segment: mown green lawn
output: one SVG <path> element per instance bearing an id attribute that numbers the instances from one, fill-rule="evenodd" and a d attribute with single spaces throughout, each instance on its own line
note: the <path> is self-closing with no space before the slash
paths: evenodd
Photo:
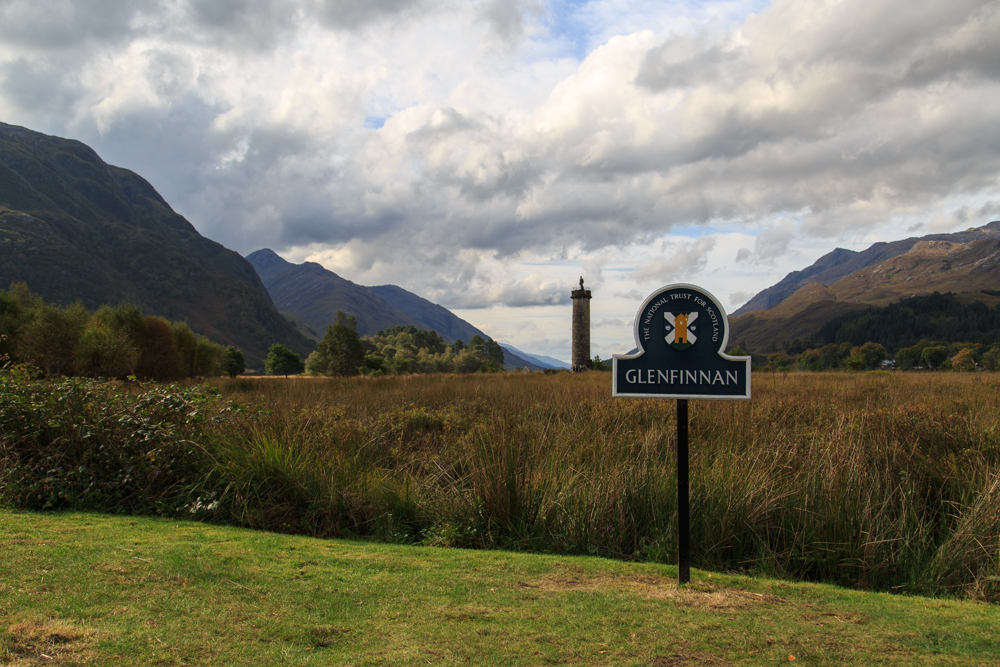
<path id="1" fill-rule="evenodd" d="M 674 567 L 596 559 L 404 546 L 287 536 L 178 521 L 85 514 L 35 514 L 0 510 L 0 664 L 261 665 L 674 665 L 777 664 L 1000 664 L 1000 607 L 976 602 L 896 596 L 693 571 L 691 584 L 679 590 Z"/>

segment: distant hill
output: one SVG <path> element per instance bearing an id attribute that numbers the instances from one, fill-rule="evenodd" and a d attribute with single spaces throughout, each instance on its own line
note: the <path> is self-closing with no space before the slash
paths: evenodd
<path id="1" fill-rule="evenodd" d="M 254 267 L 278 309 L 300 320 L 322 337 L 338 310 L 356 316 L 358 323 L 358 334 L 371 336 L 381 330 L 400 325 L 412 325 L 424 330 L 430 328 L 391 305 L 370 288 L 349 281 L 313 262 L 297 264 L 286 261 L 271 250 L 265 248 L 248 255 L 246 259 Z"/>
<path id="2" fill-rule="evenodd" d="M 526 367 L 533 371 L 543 371 L 551 368 L 546 365 L 537 363 L 536 359 L 505 344 L 500 344 L 504 354 L 505 370 L 509 370 L 522 369 Z"/>
<path id="3" fill-rule="evenodd" d="M 78 300 L 90 309 L 127 300 L 148 313 L 186 322 L 196 331 L 220 343 L 242 348 L 251 367 L 260 368 L 269 345 L 280 341 L 303 356 L 315 347 L 279 314 L 253 267 L 238 254 L 200 235 L 186 219 L 174 212 L 149 183 L 133 172 L 106 164 L 92 149 L 79 142 L 45 135 L 20 127 L 0 123 L 0 270 L 0 289 L 20 280 L 50 303 L 68 304 Z"/>
<path id="4" fill-rule="evenodd" d="M 296 264 L 286 261 L 271 250 L 264 248 L 248 255 L 247 260 L 253 265 L 279 310 L 292 320 L 309 327 L 305 335 L 317 334 L 321 337 L 332 322 L 338 309 L 357 318 L 359 334 L 365 337 L 398 325 L 412 325 L 419 329 L 437 331 L 449 344 L 459 339 L 468 344 L 474 335 L 490 338 L 479 329 L 444 308 L 395 285 L 368 287 L 356 284 L 315 263 L 307 262 Z M 505 369 L 510 370 L 527 366 L 535 371 L 550 367 L 526 358 L 524 354 L 503 346 L 505 350 Z"/>
<path id="5" fill-rule="evenodd" d="M 509 352 L 543 369 L 565 369 L 569 370 L 571 368 L 570 364 L 551 357 L 526 353 L 512 346 L 505 344 L 500 345 L 506 352 Z"/>
<path id="6" fill-rule="evenodd" d="M 803 286 L 811 282 L 828 286 L 853 273 L 908 252 L 917 243 L 927 241 L 948 241 L 954 243 L 965 243 L 976 240 L 1000 238 L 1000 221 L 994 221 L 984 226 L 950 234 L 933 234 L 922 237 L 914 237 L 889 243 L 879 242 L 860 252 L 838 248 L 823 256 L 806 269 L 790 273 L 776 284 L 760 292 L 731 315 L 738 316 L 754 311 L 773 308 L 792 295 Z"/>
<path id="7" fill-rule="evenodd" d="M 392 306 L 404 312 L 427 328 L 432 329 L 442 336 L 448 343 L 458 340 L 468 343 L 474 335 L 479 335 L 485 338 L 489 338 L 483 332 L 468 322 L 460 318 L 442 306 L 433 303 L 395 285 L 383 285 L 369 288 Z"/>
<path id="8" fill-rule="evenodd" d="M 819 340 L 818 334 L 829 322 L 838 318 L 857 319 L 857 314 L 873 306 L 883 307 L 907 298 L 942 293 L 955 293 L 959 303 L 988 302 L 993 298 L 982 292 L 1000 289 L 1000 222 L 992 222 L 985 226 L 950 235 L 936 235 L 889 244 L 878 244 L 851 259 L 832 266 L 821 260 L 805 271 L 792 273 L 772 289 L 771 296 L 775 298 L 788 286 L 798 284 L 797 288 L 768 308 L 752 310 L 731 318 L 730 344 L 740 345 L 748 351 L 763 352 L 773 350 L 798 338 Z M 800 280 L 802 275 L 821 276 L 825 281 L 845 268 L 858 267 L 828 284 L 817 280 Z M 876 255 L 884 258 L 868 265 L 867 260 Z M 905 252 L 896 251 L 905 246 Z"/>

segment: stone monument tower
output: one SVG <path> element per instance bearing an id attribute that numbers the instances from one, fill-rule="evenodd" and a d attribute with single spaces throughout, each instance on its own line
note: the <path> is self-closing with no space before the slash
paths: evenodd
<path id="1" fill-rule="evenodd" d="M 580 288 L 571 292 L 571 297 L 573 302 L 572 325 L 572 372 L 578 372 L 592 369 L 592 359 L 590 353 L 590 309 L 591 291 L 584 288 L 584 279 L 580 277 Z"/>

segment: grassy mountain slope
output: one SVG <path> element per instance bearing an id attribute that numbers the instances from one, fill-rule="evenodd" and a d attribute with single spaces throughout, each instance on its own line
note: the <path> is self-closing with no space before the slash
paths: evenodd
<path id="1" fill-rule="evenodd" d="M 940 292 L 951 292 L 962 295 L 965 302 L 987 302 L 993 298 L 981 291 L 1000 289 L 1000 224 L 995 222 L 976 230 L 968 230 L 964 235 L 986 237 L 962 243 L 943 240 L 917 240 L 906 252 L 850 273 L 828 286 L 818 282 L 807 282 L 776 305 L 764 310 L 755 310 L 732 318 L 730 341 L 752 351 L 766 351 L 798 338 L 805 338 L 817 334 L 827 322 L 873 306 L 883 306 L 911 297 Z"/>
<path id="2" fill-rule="evenodd" d="M 923 241 L 914 245 L 909 252 L 847 276 L 830 287 L 838 300 L 883 306 L 899 299 L 935 292 L 968 292 L 1000 288 L 1000 239 L 989 239 L 961 244 L 945 241 Z"/>
<path id="3" fill-rule="evenodd" d="M 451 342 L 459 339 L 467 343 L 477 334 L 487 339 L 488 336 L 470 323 L 458 317 L 442 306 L 431 302 L 394 285 L 383 285 L 369 288 L 394 307 L 404 312 L 414 319 L 439 333 L 446 341 Z"/>
<path id="4" fill-rule="evenodd" d="M 420 329 L 431 328 L 391 305 L 369 288 L 349 281 L 313 262 L 294 264 L 285 260 L 269 249 L 264 248 L 248 255 L 246 259 L 254 267 L 278 309 L 301 320 L 321 336 L 333 320 L 338 309 L 357 318 L 359 335 L 370 335 L 397 325 L 413 325 Z"/>
<path id="5" fill-rule="evenodd" d="M 994 221 L 984 226 L 950 234 L 934 234 L 921 237 L 913 237 L 889 243 L 877 243 L 860 252 L 838 248 L 820 258 L 812 265 L 802 270 L 790 273 L 775 285 L 763 290 L 734 312 L 735 317 L 749 312 L 773 308 L 807 284 L 814 283 L 828 286 L 851 274 L 908 252 L 918 243 L 928 241 L 947 241 L 955 243 L 966 243 L 977 240 L 1000 238 L 1000 221 Z"/>
<path id="6" fill-rule="evenodd" d="M 0 123 L 0 266 L 0 287 L 21 280 L 51 303 L 67 304 L 78 300 L 91 309 L 107 303 L 132 302 L 148 313 L 188 322 L 192 328 L 218 342 L 240 346 L 252 366 L 258 366 L 270 344 L 280 341 L 304 355 L 313 345 L 279 314 L 252 266 L 236 253 L 200 235 L 188 221 L 173 211 L 151 185 L 133 172 L 108 165 L 87 145 Z"/>

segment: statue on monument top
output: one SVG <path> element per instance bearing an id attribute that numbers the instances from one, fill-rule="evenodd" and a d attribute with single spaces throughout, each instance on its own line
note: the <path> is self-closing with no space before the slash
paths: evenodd
<path id="1" fill-rule="evenodd" d="M 579 281 L 581 290 L 584 289 L 584 280 L 582 276 L 581 276 Z"/>

